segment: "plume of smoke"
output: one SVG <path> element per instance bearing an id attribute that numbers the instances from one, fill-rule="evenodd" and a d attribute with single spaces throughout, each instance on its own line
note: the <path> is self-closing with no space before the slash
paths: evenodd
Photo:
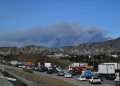
<path id="1" fill-rule="evenodd" d="M 32 28 L 26 31 L 17 31 L 2 35 L 0 35 L 0 47 L 10 47 L 12 46 L 21 47 L 29 45 L 37 45 L 47 47 L 53 48 L 55 47 L 70 46 L 78 44 L 85 43 L 98 42 L 107 40 L 109 39 L 105 37 L 109 32 L 110 31 L 106 31 L 98 27 L 96 27 L 92 25 L 85 25 L 84 27 L 80 27 L 78 22 L 70 23 L 64 21 L 60 21 L 62 22 L 55 23 L 48 26 L 44 27 L 41 26 Z"/>

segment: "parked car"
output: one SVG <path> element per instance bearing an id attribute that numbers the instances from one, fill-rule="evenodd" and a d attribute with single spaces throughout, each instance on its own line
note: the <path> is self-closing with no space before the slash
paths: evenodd
<path id="1" fill-rule="evenodd" d="M 46 72 L 49 74 L 53 74 L 53 70 L 51 69 Z"/>
<path id="2" fill-rule="evenodd" d="M 87 80 L 85 76 L 80 75 L 80 77 L 76 79 L 79 81 L 79 80 L 82 81 L 86 81 Z"/>
<path id="3" fill-rule="evenodd" d="M 96 83 L 100 83 L 99 84 L 101 83 L 101 79 L 98 77 L 94 76 L 89 79 L 89 83 L 94 83 L 92 84 Z"/>
<path id="4" fill-rule="evenodd" d="M 64 76 L 64 71 L 58 71 L 57 74 L 57 76 Z"/>
<path id="5" fill-rule="evenodd" d="M 100 75 L 96 75 L 97 78 L 98 76 L 101 80 L 102 82 L 102 76 Z"/>
<path id="6" fill-rule="evenodd" d="M 76 75 L 75 70 L 69 70 L 69 73 L 73 74 L 71 75 Z"/>
<path id="7" fill-rule="evenodd" d="M 65 73 L 64 76 L 66 78 L 71 78 L 72 76 L 72 74 L 70 73 Z"/>
<path id="8" fill-rule="evenodd" d="M 113 80 L 115 79 L 115 74 L 107 74 L 106 77 L 106 79 Z"/>

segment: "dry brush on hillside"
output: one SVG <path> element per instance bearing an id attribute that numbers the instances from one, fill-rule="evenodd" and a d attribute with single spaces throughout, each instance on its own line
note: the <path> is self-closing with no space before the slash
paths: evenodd
<path id="1" fill-rule="evenodd" d="M 39 61 L 42 65 L 44 62 L 51 62 L 58 66 L 66 67 L 67 66 L 71 64 L 72 63 L 74 63 L 69 61 L 68 61 L 60 59 L 59 59 L 52 57 L 47 57 L 47 56 L 40 53 L 38 54 L 34 54 L 28 53 L 26 54 L 22 54 L 20 55 L 16 58 L 14 59 L 18 61 L 23 61 L 28 62 L 29 61 L 33 62 L 37 65 Z"/>

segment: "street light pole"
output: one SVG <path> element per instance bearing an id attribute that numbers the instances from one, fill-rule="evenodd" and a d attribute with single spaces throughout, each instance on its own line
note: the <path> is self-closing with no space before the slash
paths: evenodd
<path id="1" fill-rule="evenodd" d="M 93 70 L 94 68 L 94 55 L 93 57 Z M 90 58 L 93 56 L 89 55 L 89 59 Z"/>

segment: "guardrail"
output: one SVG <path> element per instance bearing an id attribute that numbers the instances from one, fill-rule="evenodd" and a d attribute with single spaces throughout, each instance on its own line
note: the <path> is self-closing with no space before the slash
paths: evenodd
<path id="1" fill-rule="evenodd" d="M 18 79 L 6 77 L 2 76 L 0 76 L 0 78 L 6 79 L 12 81 L 16 81 Z"/>

